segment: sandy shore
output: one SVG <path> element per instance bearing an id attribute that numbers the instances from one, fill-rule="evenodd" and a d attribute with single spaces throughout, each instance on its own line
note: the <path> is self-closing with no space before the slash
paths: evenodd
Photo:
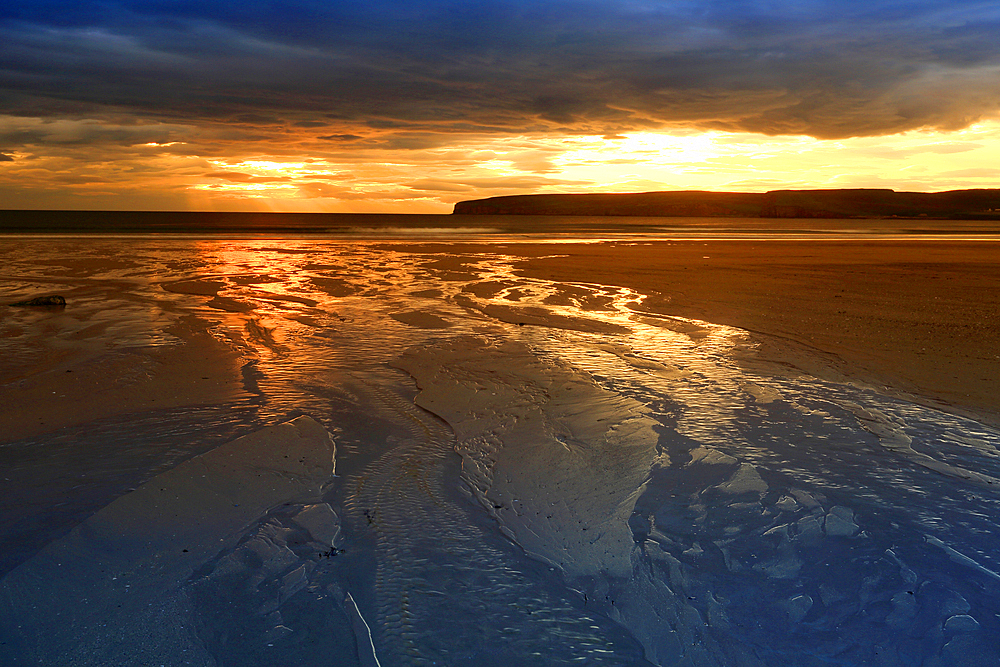
<path id="1" fill-rule="evenodd" d="M 799 343 L 806 354 L 790 357 L 787 345 L 773 355 L 806 371 L 840 380 L 859 380 L 960 412 L 972 413 L 991 423 L 1000 424 L 1000 245 L 994 242 L 902 240 L 857 241 L 713 240 L 709 241 L 529 244 L 417 244 L 391 247 L 440 255 L 460 279 L 475 279 L 470 254 L 502 252 L 516 257 L 521 275 L 551 280 L 624 286 L 648 295 L 641 310 L 729 325 Z M 128 349 L 114 354 L 91 354 L 85 345 L 39 350 L 25 369 L 8 359 L 0 378 L 0 441 L 19 439 L 110 416 L 178 406 L 224 403 L 246 396 L 240 373 L 241 355 L 205 332 L 205 323 L 181 320 L 167 332 L 183 341 L 182 345 Z M 0 335 L 18 335 L 23 327 L 11 319 Z M 80 336 L 102 336 L 85 328 Z M 436 320 L 421 326 L 443 326 Z"/>
<path id="2" fill-rule="evenodd" d="M 525 257 L 519 272 L 525 276 L 562 281 L 597 283 L 627 287 L 651 296 L 642 306 L 651 312 L 726 324 L 795 341 L 833 356 L 834 365 L 847 378 L 887 386 L 892 390 L 961 411 L 971 411 L 992 423 L 1000 423 L 1000 246 L 993 242 L 899 240 L 895 241 L 720 241 L 538 245 L 510 245 L 505 251 Z"/>
<path id="3" fill-rule="evenodd" d="M 231 402 L 245 395 L 240 373 L 241 359 L 233 349 L 216 340 L 197 324 L 183 322 L 172 327 L 167 331 L 184 342 L 178 346 L 142 347 L 88 354 L 87 348 L 63 349 L 57 352 L 46 352 L 44 358 L 29 368 L 13 369 L 11 374 L 0 377 L 0 401 L 5 407 L 0 413 L 0 442 L 30 437 L 103 418 L 160 409 Z"/>

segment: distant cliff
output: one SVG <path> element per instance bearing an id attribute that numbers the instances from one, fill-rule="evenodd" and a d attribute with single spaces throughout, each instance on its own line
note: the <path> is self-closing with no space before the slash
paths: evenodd
<path id="1" fill-rule="evenodd" d="M 828 190 L 779 190 L 762 193 L 742 193 L 695 191 L 674 191 L 620 194 L 616 193 L 517 195 L 459 202 L 454 207 L 454 214 L 555 215 L 580 216 L 752 217 L 771 218 L 846 218 L 925 217 L 947 219 L 1000 219 L 1000 189 L 977 189 L 932 193 L 898 192 L 888 189 L 832 189 Z"/>

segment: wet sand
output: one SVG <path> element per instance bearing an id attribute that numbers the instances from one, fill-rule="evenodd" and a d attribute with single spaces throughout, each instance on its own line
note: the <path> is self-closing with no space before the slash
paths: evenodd
<path id="1" fill-rule="evenodd" d="M 902 338 L 984 319 L 996 271 L 990 247 L 742 243 L 357 244 L 348 242 L 190 241 L 136 243 L 126 238 L 78 249 L 68 243 L 37 252 L 12 243 L 10 303 L 27 291 L 66 292 L 68 306 L 56 310 L 0 309 L 0 343 L 7 344 L 0 386 L 26 410 L 83 420 L 91 410 L 133 413 L 3 445 L 8 500 L 0 514 L 0 637 L 16 661 L 49 664 L 402 664 L 537 664 L 613 664 L 769 665 L 877 662 L 888 654 L 942 664 L 966 664 L 1000 634 L 994 528 L 1000 482 L 998 430 L 862 388 L 794 376 L 797 368 L 841 379 L 888 382 L 890 351 L 909 369 Z M 843 322 L 859 322 L 852 348 L 823 343 Z M 757 337 L 673 317 L 723 321 L 775 335 Z M 623 312 L 634 292 L 581 283 L 621 284 L 650 295 Z M 970 355 L 967 342 L 946 331 L 955 359 Z M 192 409 L 156 410 L 166 400 L 189 401 Z"/>
<path id="2" fill-rule="evenodd" d="M 78 364 L 71 362 L 61 364 L 48 372 L 38 373 L 4 387 L 0 394 L 5 408 L 0 417 L 0 440 L 15 440 L 89 422 L 97 419 L 158 409 L 224 403 L 243 395 L 238 360 L 228 348 L 211 340 L 203 333 L 190 332 L 183 346 L 124 353 Z"/>
<path id="3" fill-rule="evenodd" d="M 566 282 L 592 283 L 626 287 L 649 296 L 637 309 L 652 314 L 692 318 L 776 336 L 775 345 L 764 344 L 759 355 L 838 381 L 856 380 L 933 405 L 1000 423 L 1000 247 L 994 242 L 903 240 L 847 241 L 709 240 L 705 241 L 518 244 L 434 243 L 391 247 L 438 255 L 465 280 L 475 275 L 466 263 L 472 254 L 500 252 L 522 258 L 516 263 L 521 276 Z M 159 408 L 225 403 L 245 394 L 239 370 L 243 360 L 237 351 L 209 336 L 197 321 L 170 330 L 184 345 L 129 350 L 116 355 L 56 354 L 47 356 L 18 377 L 5 376 L 0 397 L 7 409 L 0 413 L 0 440 L 14 440 L 105 417 Z M 799 355 L 781 342 L 799 342 Z M 420 326 L 442 326 L 429 320 Z"/>
<path id="4" fill-rule="evenodd" d="M 794 341 L 826 355 L 844 378 L 885 386 L 891 391 L 964 412 L 970 411 L 995 424 L 1000 422 L 1000 247 L 994 242 L 940 241 L 710 241 L 507 246 L 507 252 L 525 257 L 519 268 L 520 275 L 559 281 L 597 283 L 627 287 L 651 296 L 638 309 L 656 313 L 725 324 Z M 805 371 L 816 371 L 805 354 L 793 361 Z"/>
<path id="5" fill-rule="evenodd" d="M 215 339 L 195 320 L 178 323 L 166 331 L 181 340 L 180 345 L 135 347 L 120 349 L 92 349 L 88 346 L 53 348 L 40 352 L 37 362 L 28 367 L 6 364 L 0 378 L 0 443 L 31 437 L 105 418 L 170 408 L 228 403 L 246 396 L 240 372 L 243 361 L 235 349 Z"/>

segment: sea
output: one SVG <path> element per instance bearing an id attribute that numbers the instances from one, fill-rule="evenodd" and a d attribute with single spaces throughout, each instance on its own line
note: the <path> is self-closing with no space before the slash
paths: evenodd
<path id="1" fill-rule="evenodd" d="M 0 304 L 51 293 L 65 296 L 65 308 L 0 307 L 0 389 L 10 393 L 52 359 L 112 369 L 117 358 L 186 344 L 178 326 L 201 328 L 239 356 L 241 393 L 227 401 L 115 414 L 25 438 L 0 438 L 0 665 L 658 665 L 712 666 L 995 665 L 1000 661 L 1000 431 L 982 421 L 913 403 L 864 384 L 820 379 L 759 353 L 764 336 L 714 323 L 657 315 L 641 308 L 646 295 L 616 286 L 548 281 L 520 276 L 516 243 L 545 243 L 558 256 L 561 244 L 650 239 L 983 236 L 973 230 L 906 221 L 746 228 L 711 220 L 464 220 L 424 215 L 420 221 L 355 219 L 330 227 L 191 230 L 19 229 L 0 237 Z M 161 371 L 151 365 L 117 383 L 138 385 Z"/>

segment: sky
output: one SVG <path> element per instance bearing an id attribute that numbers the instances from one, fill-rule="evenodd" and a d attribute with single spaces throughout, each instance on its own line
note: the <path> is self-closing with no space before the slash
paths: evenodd
<path id="1" fill-rule="evenodd" d="M 36 0 L 0 3 L 0 209 L 238 210 L 448 213 L 455 201 L 500 195 L 557 192 L 704 190 L 757 192 L 780 188 L 888 187 L 898 190 L 929 191 L 1000 186 L 1000 3 L 957 0 L 770 0 L 455 0 L 401 1 Z"/>

